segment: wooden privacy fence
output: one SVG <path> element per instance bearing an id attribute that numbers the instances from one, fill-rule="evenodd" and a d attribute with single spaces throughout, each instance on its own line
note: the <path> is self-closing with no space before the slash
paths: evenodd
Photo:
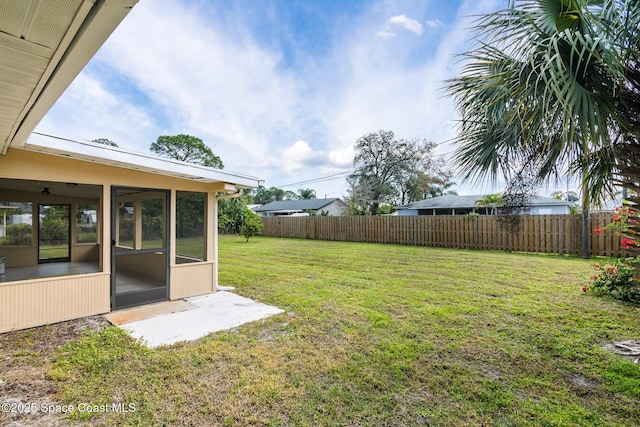
<path id="1" fill-rule="evenodd" d="M 467 249 L 497 250 L 580 255 L 582 215 L 527 215 L 522 217 L 520 233 L 509 233 L 500 226 L 496 216 L 481 215 L 472 217 L 466 216 L 367 216 L 263 217 L 263 236 L 358 242 L 398 244 Z M 624 256 L 630 254 L 621 248 L 620 237 L 609 231 L 598 234 L 593 231 L 597 227 L 603 227 L 611 221 L 611 214 L 592 214 L 590 218 L 591 240 L 591 255 L 596 256 Z"/>

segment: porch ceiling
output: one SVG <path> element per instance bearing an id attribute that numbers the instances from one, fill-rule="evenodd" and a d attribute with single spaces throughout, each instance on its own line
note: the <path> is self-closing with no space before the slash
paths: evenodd
<path id="1" fill-rule="evenodd" d="M 18 0 L 14 1 L 0 1 L 0 153 L 4 154 L 10 145 L 21 145 L 54 103 L 138 0 Z"/>
<path id="2" fill-rule="evenodd" d="M 42 193 L 45 189 L 48 189 L 52 201 L 55 201 L 56 197 L 73 197 L 85 199 L 99 199 L 101 195 L 101 186 L 93 185 L 46 181 L 27 180 L 17 179 L 4 179 L 0 178 L 0 194 L 3 190 L 33 193 Z M 10 201 L 8 200 L 0 200 L 3 201 Z"/>

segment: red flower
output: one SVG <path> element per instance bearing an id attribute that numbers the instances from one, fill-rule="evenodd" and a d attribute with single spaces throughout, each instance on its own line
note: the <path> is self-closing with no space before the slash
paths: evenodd
<path id="1" fill-rule="evenodd" d="M 596 234 L 601 234 L 602 232 L 602 231 L 601 227 L 597 226 L 599 227 L 596 227 L 594 231 L 595 231 Z"/>
<path id="2" fill-rule="evenodd" d="M 614 222 L 618 222 L 620 221 L 620 217 L 619 215 L 614 213 L 613 215 L 612 213 L 612 218 Z"/>
<path id="3" fill-rule="evenodd" d="M 582 291 L 586 293 L 587 291 L 587 287 L 586 286 L 582 288 Z"/>
<path id="4" fill-rule="evenodd" d="M 636 246 L 636 242 L 633 239 L 626 237 L 624 238 L 623 238 L 621 243 L 623 248 L 626 249 L 632 248 Z"/>

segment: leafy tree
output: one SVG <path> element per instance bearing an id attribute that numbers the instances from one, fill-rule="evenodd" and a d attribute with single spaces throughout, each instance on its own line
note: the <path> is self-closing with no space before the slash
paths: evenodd
<path id="1" fill-rule="evenodd" d="M 558 200 L 562 200 L 570 202 L 575 202 L 579 201 L 579 197 L 577 193 L 574 191 L 567 191 L 557 190 L 552 193 L 551 193 L 550 197 Z"/>
<path id="2" fill-rule="evenodd" d="M 294 200 L 298 198 L 295 192 L 290 191 L 286 191 L 282 189 L 275 187 L 270 187 L 268 190 L 265 186 L 260 186 L 256 189 L 252 190 L 251 194 L 255 203 L 264 205 L 275 201 L 290 200 Z"/>
<path id="3" fill-rule="evenodd" d="M 248 209 L 244 209 L 243 222 L 241 229 L 241 233 L 246 239 L 247 243 L 252 236 L 258 235 L 262 232 L 263 226 L 261 216 L 255 213 Z"/>
<path id="4" fill-rule="evenodd" d="M 567 201 L 573 203 L 570 207 L 570 214 L 579 214 L 581 211 L 581 206 L 577 203 L 580 199 L 578 195 L 575 191 L 566 191 L 558 190 L 553 192 L 550 196 L 551 197 L 558 200 L 562 200 Z"/>
<path id="5" fill-rule="evenodd" d="M 436 145 L 428 141 L 416 139 L 408 141 L 403 139 L 396 139 L 393 132 L 380 130 L 376 133 L 370 133 L 363 136 L 356 141 L 354 162 L 355 170 L 347 179 L 350 189 L 349 204 L 354 206 L 352 211 L 359 211 L 371 214 L 378 214 L 379 207 L 384 204 L 402 204 L 424 198 L 432 184 L 443 184 L 451 177 L 444 169 L 443 161 L 434 158 L 432 152 Z"/>
<path id="6" fill-rule="evenodd" d="M 142 236 L 143 240 L 158 240 L 162 239 L 163 225 L 163 207 L 164 203 L 162 198 L 154 197 L 154 198 L 142 200 Z"/>
<path id="7" fill-rule="evenodd" d="M 221 200 L 218 203 L 218 227 L 221 232 L 228 234 L 239 234 L 244 221 L 246 206 L 251 203 L 252 199 L 250 195 L 246 194 L 240 197 Z"/>
<path id="8" fill-rule="evenodd" d="M 156 142 L 151 144 L 150 151 L 160 155 L 182 161 L 219 169 L 223 169 L 224 166 L 222 160 L 199 138 L 188 135 L 181 134 L 173 136 L 159 136 Z"/>
<path id="9" fill-rule="evenodd" d="M 363 194 L 359 193 L 362 189 L 361 187 L 357 187 L 354 183 L 347 180 L 351 187 L 348 191 L 348 195 L 343 197 L 347 206 L 342 210 L 342 216 L 353 216 L 366 215 L 367 213 L 366 209 L 367 209 L 366 199 Z"/>
<path id="10" fill-rule="evenodd" d="M 204 235 L 205 221 L 205 208 L 206 202 L 204 193 L 194 192 L 178 192 L 176 198 L 176 238 L 186 238 L 200 236 Z"/>
<path id="11" fill-rule="evenodd" d="M 180 134 L 173 136 L 159 136 L 156 142 L 151 144 L 150 151 L 165 157 L 172 158 L 177 160 L 219 169 L 223 169 L 223 163 L 201 139 L 193 136 Z M 204 229 L 204 195 L 199 193 L 180 193 L 176 200 L 176 216 L 181 219 L 176 225 L 177 236 L 181 238 L 201 235 Z M 219 207 L 219 223 L 225 224 L 229 222 L 225 216 L 224 206 L 226 201 L 221 201 Z M 233 220 L 234 224 L 233 229 L 236 233 L 239 229 L 239 225 L 235 225 L 238 220 Z"/>
<path id="12" fill-rule="evenodd" d="M 616 166 L 620 164 L 616 143 L 623 138 L 638 146 L 637 118 L 639 99 L 638 49 L 640 37 L 640 2 L 633 0 L 614 0 L 607 2 L 583 0 L 510 0 L 508 8 L 481 17 L 477 22 L 478 47 L 464 55 L 469 62 L 465 65 L 461 76 L 447 82 L 447 91 L 453 96 L 462 115 L 454 158 L 467 178 L 495 177 L 501 172 L 508 180 L 519 174 L 528 175 L 531 169 L 541 182 L 557 174 L 578 175 L 582 181 L 583 231 L 583 256 L 589 256 L 588 237 L 590 231 L 588 211 L 591 202 L 612 191 L 613 176 Z"/>
<path id="13" fill-rule="evenodd" d="M 114 147 L 118 147 L 118 144 L 106 138 L 98 138 L 91 141 L 92 142 L 97 143 Z"/>
<path id="14" fill-rule="evenodd" d="M 316 191 L 310 188 L 305 188 L 307 189 L 299 189 L 298 192 L 298 198 L 301 199 L 307 200 L 308 199 L 315 199 L 316 197 Z"/>
<path id="15" fill-rule="evenodd" d="M 457 191 L 450 189 L 457 183 L 449 181 L 451 182 L 446 182 L 442 184 L 435 184 L 429 187 L 427 195 L 425 193 L 425 198 L 439 197 L 445 195 L 458 195 Z"/>
<path id="16" fill-rule="evenodd" d="M 41 217 L 40 222 L 40 232 L 39 237 L 40 241 L 45 242 L 52 245 L 56 245 L 62 242 L 68 243 L 69 235 L 69 206 L 65 205 L 51 205 L 46 208 L 46 210 L 40 212 Z"/>

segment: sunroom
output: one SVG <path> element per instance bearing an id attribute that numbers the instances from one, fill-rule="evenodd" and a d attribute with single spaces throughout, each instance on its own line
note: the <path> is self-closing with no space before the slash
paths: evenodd
<path id="1" fill-rule="evenodd" d="M 257 185 L 257 178 L 226 173 L 212 169 L 97 144 L 77 142 L 33 132 L 35 127 L 100 47 L 136 4 L 138 0 L 74 0 L 56 1 L 25 0 L 0 3 L 0 236 L 0 332 L 47 324 L 156 301 L 171 300 L 213 292 L 217 289 L 217 199 L 240 196 L 242 189 Z"/>
<path id="2" fill-rule="evenodd" d="M 224 173 L 214 169 L 93 143 L 81 143 L 35 133 L 21 147 L 9 149 L 6 155 L 0 157 L 0 216 L 0 256 L 3 266 L 0 276 L 0 332 L 51 323 L 158 301 L 171 300 L 214 292 L 217 287 L 217 200 L 240 195 L 243 189 L 256 186 L 259 180 L 248 176 Z"/>

